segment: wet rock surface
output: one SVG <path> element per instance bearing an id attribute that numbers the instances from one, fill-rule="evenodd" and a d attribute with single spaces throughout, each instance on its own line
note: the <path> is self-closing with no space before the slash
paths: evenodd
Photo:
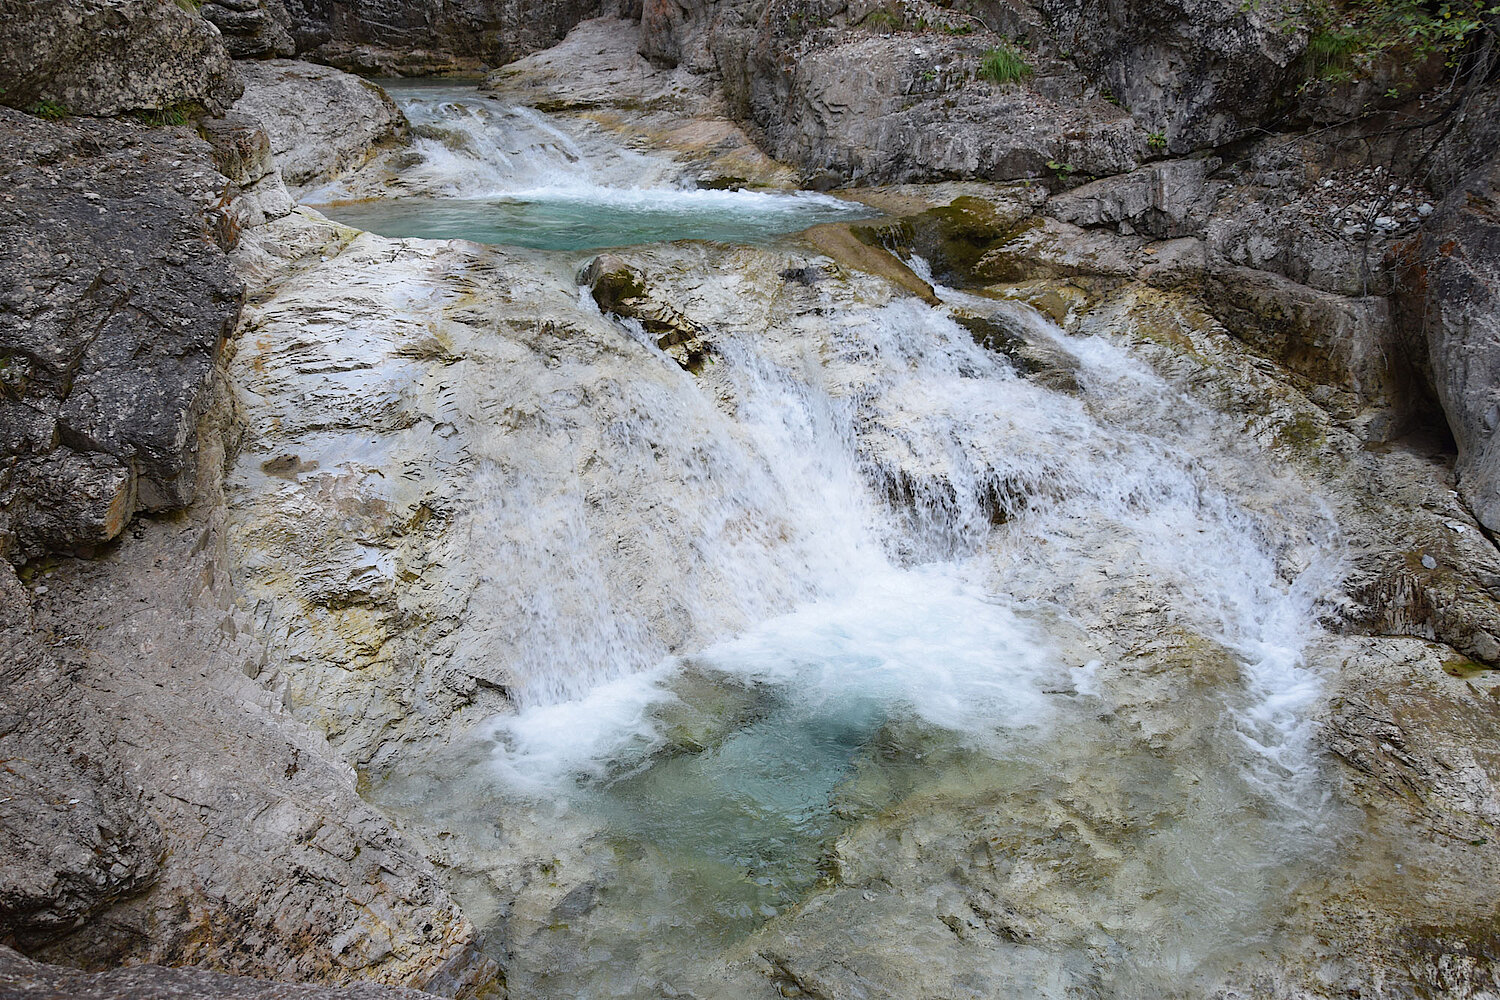
<path id="1" fill-rule="evenodd" d="M 178 509 L 191 501 L 197 472 L 196 425 L 208 402 L 215 360 L 238 317 L 241 292 L 212 221 L 231 193 L 213 163 L 209 147 L 186 130 L 103 123 L 51 124 L 9 110 L 0 113 L 0 165 L 7 185 L 1 206 L 6 273 L 0 281 L 0 406 L 4 468 L 0 475 L 0 538 L 11 559 L 23 561 L 47 551 L 91 551 L 116 536 L 137 510 Z"/>
<path id="2" fill-rule="evenodd" d="M 240 93 L 242 82 L 217 30 L 195 12 L 165 0 L 75 0 L 54 4 L 39 4 L 23 0 L 8 0 L 0 6 L 0 18 L 7 26 L 0 44 L 0 104 L 23 108 L 46 101 L 63 113 L 115 115 L 132 111 L 157 111 L 198 104 L 212 112 L 223 112 Z"/>

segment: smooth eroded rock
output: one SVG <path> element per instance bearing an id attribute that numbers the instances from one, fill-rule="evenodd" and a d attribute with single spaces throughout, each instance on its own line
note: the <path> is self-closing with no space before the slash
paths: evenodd
<path id="1" fill-rule="evenodd" d="M 378 86 L 336 69 L 293 60 L 271 60 L 243 65 L 247 91 L 235 106 L 235 112 L 260 119 L 270 137 L 271 147 L 284 181 L 297 194 L 365 164 L 378 146 L 403 138 L 408 124 L 399 109 Z"/>

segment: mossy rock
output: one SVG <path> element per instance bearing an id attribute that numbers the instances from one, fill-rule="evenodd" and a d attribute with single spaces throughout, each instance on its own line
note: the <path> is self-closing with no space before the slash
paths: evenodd
<path id="1" fill-rule="evenodd" d="M 1010 239 L 1018 217 L 988 201 L 974 196 L 961 196 L 949 204 L 893 220 L 851 226 L 851 231 L 866 245 L 880 247 L 904 257 L 919 255 L 929 262 L 933 274 L 940 282 L 958 287 L 971 287 L 982 283 L 977 274 L 978 263 L 993 249 Z"/>

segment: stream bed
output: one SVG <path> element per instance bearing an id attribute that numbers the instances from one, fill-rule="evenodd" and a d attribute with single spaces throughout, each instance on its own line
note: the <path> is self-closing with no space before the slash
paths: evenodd
<path id="1" fill-rule="evenodd" d="M 466 615 L 511 621 L 511 643 L 463 647 L 471 659 L 507 659 L 515 711 L 493 717 L 446 750 L 391 760 L 368 794 L 427 844 L 504 966 L 513 997 L 826 996 L 1153 997 L 1202 995 L 1255 955 L 1278 947 L 1289 897 L 1319 871 L 1350 820 L 1324 793 L 1311 728 L 1321 668 L 1304 657 L 1343 581 L 1340 534 L 1325 506 L 1226 419 L 1182 394 L 1110 337 L 1071 337 L 1029 306 L 940 288 L 937 308 L 849 278 L 802 290 L 796 310 L 764 276 L 707 274 L 689 248 L 654 250 L 713 322 L 714 361 L 698 379 L 612 319 L 634 375 L 548 390 L 495 448 L 508 457 L 478 477 Z M 331 218 L 385 235 L 464 239 L 533 249 L 541 271 L 577 273 L 589 248 L 698 238 L 806 256 L 796 230 L 865 214 L 862 207 L 814 193 L 693 191 L 666 155 L 638 150 L 588 124 L 439 87 L 393 87 L 420 137 L 383 199 L 349 202 L 335 185 L 317 196 Z M 1035 381 L 971 334 L 974 318 L 1048 350 L 1065 378 Z M 618 524 L 621 535 L 602 545 L 597 524 Z M 612 506 L 662 514 L 638 523 Z"/>

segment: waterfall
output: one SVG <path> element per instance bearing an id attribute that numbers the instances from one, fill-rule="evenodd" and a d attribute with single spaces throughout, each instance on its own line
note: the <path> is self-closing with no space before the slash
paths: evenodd
<path id="1" fill-rule="evenodd" d="M 1027 996 L 1161 995 L 1263 943 L 1291 885 L 1332 838 L 1310 723 L 1321 684 L 1304 653 L 1336 606 L 1345 569 L 1338 525 L 1314 492 L 1223 416 L 1131 355 L 1128 332 L 1072 336 L 1028 306 L 938 287 L 938 306 L 899 296 L 883 282 L 817 263 L 779 274 L 780 251 L 682 245 L 642 252 L 714 347 L 697 376 L 681 370 L 637 324 L 601 315 L 583 288 L 555 295 L 571 326 L 510 322 L 470 360 L 502 373 L 480 403 L 452 390 L 471 475 L 438 561 L 469 589 L 450 655 L 506 678 L 516 710 L 490 719 L 464 748 L 396 768 L 377 796 L 430 831 L 510 952 L 511 986 L 537 996 L 653 995 L 651 983 L 690 980 L 751 934 L 774 935 L 812 893 L 853 922 L 879 892 L 840 895 L 842 865 L 864 866 L 887 824 L 927 822 L 889 878 L 898 911 L 930 892 L 970 893 L 980 864 L 989 878 L 1054 843 L 1058 870 L 1090 872 L 1058 887 L 1040 876 L 1004 884 L 1053 920 L 1046 951 L 1002 935 L 986 983 Z M 441 203 L 482 238 L 498 199 L 527 204 L 527 224 L 578 224 L 592 234 L 644 204 L 672 236 L 693 236 L 702 207 L 740 219 L 784 213 L 757 240 L 845 210 L 822 196 L 690 190 L 674 160 L 634 149 L 589 123 L 413 87 L 401 96 L 418 134 L 385 207 L 429 219 Z M 1046 350 L 1042 372 L 1025 372 L 1000 347 L 1013 341 Z M 538 256 L 543 272 L 574 275 L 588 256 Z"/>

